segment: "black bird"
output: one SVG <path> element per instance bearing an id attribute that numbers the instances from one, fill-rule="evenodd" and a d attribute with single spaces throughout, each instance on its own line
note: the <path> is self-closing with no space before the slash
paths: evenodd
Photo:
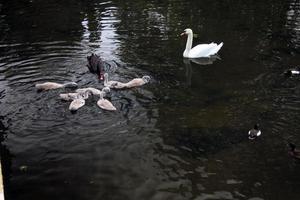
<path id="1" fill-rule="evenodd" d="M 293 143 L 289 143 L 290 151 L 289 149 L 288 154 L 292 157 L 296 159 L 300 159 L 300 150 L 296 149 L 296 147 Z"/>
<path id="2" fill-rule="evenodd" d="M 87 66 L 88 67 L 90 72 L 93 73 L 97 74 L 100 80 L 103 80 L 104 78 L 104 63 L 99 56 L 93 53 L 92 52 L 91 56 L 87 56 L 88 63 Z"/>
<path id="3" fill-rule="evenodd" d="M 249 130 L 248 134 L 248 138 L 252 140 L 256 138 L 261 135 L 261 130 L 259 130 L 259 125 L 257 124 L 255 124 L 253 129 Z"/>

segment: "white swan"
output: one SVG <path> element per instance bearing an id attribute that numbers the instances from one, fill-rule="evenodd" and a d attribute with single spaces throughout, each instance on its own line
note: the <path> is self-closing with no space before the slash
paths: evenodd
<path id="1" fill-rule="evenodd" d="M 181 36 L 186 35 L 188 36 L 185 50 L 183 54 L 183 57 L 188 58 L 211 57 L 210 56 L 214 55 L 220 50 L 223 45 L 223 42 L 221 42 L 218 46 L 216 43 L 204 44 L 200 44 L 192 48 L 193 36 L 193 32 L 192 30 L 188 28 L 189 29 L 185 29 L 183 33 L 181 33 Z"/>
<path id="2" fill-rule="evenodd" d="M 69 87 L 70 88 L 76 88 L 78 86 L 77 83 L 73 82 L 70 82 L 62 84 L 57 83 L 53 82 L 44 82 L 46 83 L 36 84 L 35 87 L 39 90 L 45 90 L 56 89 L 65 87 L 65 88 Z"/>
<path id="3" fill-rule="evenodd" d="M 115 106 L 113 106 L 113 104 L 109 101 L 108 100 L 103 98 L 103 93 L 100 94 L 100 98 L 97 102 L 97 105 L 102 109 L 106 110 L 113 111 L 117 110 Z"/>
<path id="4" fill-rule="evenodd" d="M 123 83 L 116 81 L 108 81 L 108 73 L 105 73 L 104 76 L 104 86 L 107 87 L 111 88 L 120 89 L 124 88 L 126 86 L 125 83 Z"/>
<path id="5" fill-rule="evenodd" d="M 126 83 L 125 82 L 125 87 L 128 88 L 136 87 L 141 86 L 149 82 L 150 80 L 150 76 L 144 76 L 141 78 L 135 78 L 130 81 Z"/>

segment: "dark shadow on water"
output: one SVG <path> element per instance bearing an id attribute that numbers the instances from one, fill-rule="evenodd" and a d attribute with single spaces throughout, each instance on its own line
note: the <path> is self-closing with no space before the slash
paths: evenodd
<path id="1" fill-rule="evenodd" d="M 221 60 L 221 58 L 217 55 L 213 55 L 215 56 L 200 58 L 187 58 L 183 59 L 183 62 L 188 65 L 188 63 L 189 65 L 191 61 L 192 62 L 198 65 L 209 65 L 213 64 L 216 60 Z"/>
<path id="2" fill-rule="evenodd" d="M 300 100 L 299 76 L 284 77 L 282 73 L 288 68 L 299 65 L 299 26 L 300 16 L 299 2 L 294 0 L 240 1 L 229 0 L 217 1 L 206 0 L 196 1 L 173 0 L 165 1 L 150 0 L 114 1 L 2 1 L 0 9 L 0 76 L 0 128 L 3 138 L 1 154 L 7 186 L 8 200 L 62 199 L 163 200 L 228 199 L 250 199 L 256 197 L 263 199 L 299 199 L 299 170 L 286 155 L 285 139 L 290 139 L 300 145 L 299 130 L 299 116 Z M 113 80 L 124 82 L 149 73 L 155 80 L 137 89 L 112 91 L 111 101 L 120 110 L 114 113 L 101 111 L 96 104 L 97 99 L 93 99 L 74 116 L 68 109 L 68 103 L 61 102 L 58 98 L 59 93 L 73 90 L 56 90 L 37 93 L 33 84 L 46 81 L 60 82 L 75 81 L 82 87 L 104 87 L 95 75 L 88 73 L 86 57 L 92 52 L 96 52 L 106 63 Z M 188 26 L 201 36 L 194 39 L 194 44 L 224 41 L 224 46 L 220 52 L 221 58 L 182 59 L 182 52 L 186 43 L 177 36 Z M 254 142 L 248 141 L 247 132 L 257 121 L 262 125 L 263 135 Z M 28 172 L 20 171 L 20 166 L 28 166 Z"/>
<path id="3" fill-rule="evenodd" d="M 183 62 L 185 66 L 185 70 L 186 82 L 187 86 L 191 86 L 192 80 L 193 70 L 192 63 L 193 63 L 197 65 L 203 65 L 204 66 L 213 64 L 217 59 L 221 59 L 216 55 L 215 56 L 204 58 L 185 58 L 184 57 Z M 202 66 L 198 66 L 200 67 Z"/>

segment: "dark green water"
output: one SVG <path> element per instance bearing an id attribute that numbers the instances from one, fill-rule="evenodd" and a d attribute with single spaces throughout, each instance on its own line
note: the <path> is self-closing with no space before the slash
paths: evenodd
<path id="1" fill-rule="evenodd" d="M 287 155 L 286 140 L 292 141 L 300 147 L 300 98 L 300 76 L 285 78 L 282 74 L 286 69 L 300 65 L 300 2 L 293 0 L 286 1 L 274 0 L 263 1 L 229 0 L 212 1 L 208 0 L 186 1 L 182 0 L 156 1 L 133 0 L 129 1 L 71 1 L 38 0 L 6 1 L 0 2 L 0 107 L 1 157 L 4 173 L 6 200 L 64 200 L 68 199 L 91 200 L 166 200 L 247 199 L 300 200 L 300 163 Z M 103 88 L 96 76 L 88 72 L 86 66 L 86 56 L 93 52 L 108 62 L 115 62 L 118 67 L 112 75 L 114 80 L 127 81 L 138 76 L 149 75 L 153 78 L 150 83 L 140 88 L 112 92 L 111 101 L 117 108 L 118 112 L 104 112 L 97 107 L 95 100 L 91 100 L 75 114 L 68 112 L 68 103 L 60 101 L 58 96 L 64 89 L 38 93 L 33 86 L 37 83 L 47 81 L 61 82 L 74 81 L 82 87 L 89 86 Z M 219 53 L 219 59 L 205 61 L 207 65 L 200 65 L 182 58 L 186 40 L 177 36 L 188 27 L 200 36 L 194 39 L 194 43 L 225 42 Z M 262 136 L 253 142 L 248 139 L 247 132 L 256 123 L 261 124 Z"/>

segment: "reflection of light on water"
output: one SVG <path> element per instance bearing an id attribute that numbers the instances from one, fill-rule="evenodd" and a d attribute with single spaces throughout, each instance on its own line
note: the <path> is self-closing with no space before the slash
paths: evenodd
<path id="1" fill-rule="evenodd" d="M 293 2 L 291 2 L 289 6 L 289 10 L 287 12 L 287 18 L 286 27 L 292 31 L 292 38 L 291 42 L 295 45 L 295 47 L 299 46 L 300 42 L 300 31 L 299 33 L 300 27 L 300 3 L 297 1 Z"/>
<path id="2" fill-rule="evenodd" d="M 83 28 L 82 39 L 81 43 L 93 52 L 101 56 L 105 60 L 117 60 L 116 56 L 118 53 L 119 46 L 120 41 L 117 39 L 118 35 L 116 32 L 116 25 L 121 21 L 117 17 L 118 12 L 118 8 L 109 4 L 112 2 L 106 2 L 104 3 L 96 4 L 94 14 L 95 18 L 91 18 L 86 15 L 82 21 L 81 24 Z M 96 27 L 92 25 L 96 22 Z"/>
<path id="3" fill-rule="evenodd" d="M 82 41 L 86 42 L 90 41 L 89 40 L 90 33 L 88 23 L 88 19 L 85 17 L 83 21 L 81 23 L 83 27 L 83 32 Z"/>
<path id="4" fill-rule="evenodd" d="M 115 25 L 121 21 L 117 19 L 116 15 L 118 11 L 118 7 L 107 7 L 100 15 L 99 14 L 97 18 L 98 26 L 98 30 L 100 38 L 99 44 L 100 42 L 99 49 L 95 52 L 100 54 L 104 57 L 114 57 L 109 59 L 111 60 L 115 59 L 115 55 L 119 54 L 118 53 L 118 50 L 120 46 L 119 43 L 120 41 L 117 39 L 118 35 L 116 32 L 116 28 Z"/>
<path id="5" fill-rule="evenodd" d="M 150 26 L 152 24 L 154 28 L 155 28 L 159 29 L 162 34 L 163 32 L 162 39 L 167 40 L 168 38 L 167 31 L 168 33 L 169 28 L 170 27 L 166 26 L 167 22 L 167 20 L 165 16 L 157 11 L 153 10 L 148 10 L 148 13 L 147 11 L 149 22 L 152 23 L 148 25 Z"/>

